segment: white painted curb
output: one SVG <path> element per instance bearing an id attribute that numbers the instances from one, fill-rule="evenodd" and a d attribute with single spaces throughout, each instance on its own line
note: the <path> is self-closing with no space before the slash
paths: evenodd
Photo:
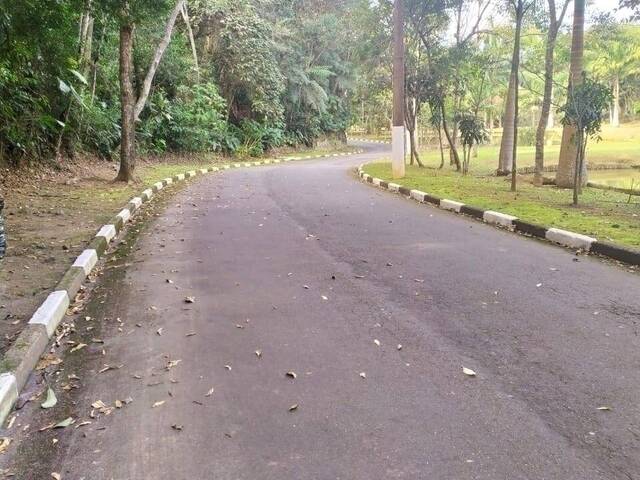
<path id="1" fill-rule="evenodd" d="M 184 181 L 185 179 L 185 174 L 179 174 L 177 175 L 176 176 L 177 180 L 180 181 Z"/>
<path id="2" fill-rule="evenodd" d="M 18 396 L 17 384 L 16 377 L 12 374 L 6 373 L 1 375 L 0 376 L 0 419 L 4 420 L 12 410 L 13 406 L 17 400 Z"/>
<path id="3" fill-rule="evenodd" d="M 86 275 L 88 275 L 97 263 L 98 259 L 97 251 L 94 249 L 88 249 L 83 251 L 81 255 L 79 255 L 72 266 L 75 267 L 79 267 L 83 269 Z"/>
<path id="4" fill-rule="evenodd" d="M 143 202 L 141 197 L 135 197 L 130 200 L 130 203 L 134 205 L 134 211 L 139 210 L 137 209 L 141 208 Z"/>
<path id="5" fill-rule="evenodd" d="M 28 324 L 41 324 L 45 326 L 49 339 L 53 336 L 57 327 L 64 316 L 68 307 L 69 307 L 70 301 L 67 291 L 55 291 L 50 294 L 45 301 L 34 314 Z"/>
<path id="6" fill-rule="evenodd" d="M 141 197 L 143 200 L 144 201 L 150 201 L 153 196 L 153 192 L 151 189 L 147 189 L 142 192 Z"/>
<path id="7" fill-rule="evenodd" d="M 422 203 L 424 202 L 424 199 L 427 194 L 424 192 L 418 190 L 412 189 L 410 192 L 410 197 L 415 200 Z"/>
<path id="8" fill-rule="evenodd" d="M 514 223 L 517 219 L 517 217 L 502 213 L 493 211 L 485 211 L 483 215 L 483 220 L 487 223 L 491 224 L 500 225 L 509 228 L 514 228 Z"/>
<path id="9" fill-rule="evenodd" d="M 389 191 L 398 192 L 399 192 L 400 186 L 399 184 L 393 183 L 388 183 L 388 185 L 387 187 Z"/>
<path id="10" fill-rule="evenodd" d="M 105 238 L 108 244 L 109 243 L 110 243 L 115 237 L 117 233 L 116 229 L 114 225 L 104 225 L 97 234 L 96 237 L 100 237 L 101 236 Z"/>
<path id="11" fill-rule="evenodd" d="M 156 182 L 154 185 L 154 186 L 158 192 L 164 188 L 164 184 L 161 182 Z"/>
<path id="12" fill-rule="evenodd" d="M 170 177 L 168 177 L 164 179 L 163 182 L 167 184 L 165 185 L 171 185 L 173 183 L 173 179 Z"/>
<path id="13" fill-rule="evenodd" d="M 124 224 L 125 224 L 129 221 L 131 217 L 131 213 L 129 209 L 126 208 L 124 209 L 116 215 L 118 217 L 122 219 L 123 223 Z"/>
<path id="14" fill-rule="evenodd" d="M 577 249 L 583 249 L 588 251 L 593 243 L 597 241 L 595 238 L 580 234 L 556 228 L 549 228 L 546 233 L 546 238 L 551 241 L 557 243 Z"/>
<path id="15" fill-rule="evenodd" d="M 457 213 L 460 213 L 461 208 L 466 204 L 463 203 L 445 199 L 440 200 L 440 208 L 447 210 L 453 211 Z"/>

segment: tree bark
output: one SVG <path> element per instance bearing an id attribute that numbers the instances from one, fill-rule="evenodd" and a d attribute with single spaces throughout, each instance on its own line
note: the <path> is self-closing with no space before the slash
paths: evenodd
<path id="1" fill-rule="evenodd" d="M 186 0 L 178 0 L 166 24 L 163 36 L 155 51 L 153 60 L 146 75 L 140 95 L 135 105 L 134 112 L 134 117 L 136 121 L 144 108 L 151 89 L 152 84 L 154 77 L 163 55 L 171 40 L 171 37 L 176 20 L 182 9 Z"/>
<path id="2" fill-rule="evenodd" d="M 576 131 L 575 127 L 566 124 L 563 129 L 562 141 L 558 169 L 556 176 L 556 185 L 565 188 L 572 188 L 574 183 L 574 178 L 581 178 L 583 184 L 587 182 L 588 178 L 586 168 L 586 162 L 582 161 L 583 169 L 580 176 L 576 176 L 574 171 L 576 163 L 577 153 L 578 148 Z M 585 10 L 585 0 L 574 0 L 574 14 L 571 53 L 570 78 L 570 84 L 577 85 L 582 81 L 583 66 L 584 60 L 584 32 Z"/>
<path id="3" fill-rule="evenodd" d="M 558 32 L 563 22 L 570 0 L 565 0 L 560 15 L 557 17 L 555 0 L 548 0 L 548 4 L 550 15 L 550 23 L 548 32 L 545 56 L 545 77 L 544 92 L 541 110 L 541 114 L 536 132 L 535 153 L 535 166 L 534 185 L 542 186 L 543 182 L 545 137 L 547 128 L 553 128 L 553 116 L 551 113 L 551 106 L 553 95 L 554 55 Z"/>
<path id="4" fill-rule="evenodd" d="M 524 13 L 524 7 L 523 0 L 518 0 L 516 11 L 516 26 L 514 46 L 512 72 L 515 80 L 513 114 L 513 137 L 512 154 L 511 177 L 511 191 L 515 192 L 517 188 L 517 157 L 518 135 L 519 99 L 519 77 L 520 55 L 521 32 Z"/>
<path id="5" fill-rule="evenodd" d="M 507 175 L 511 172 L 513 161 L 515 109 L 515 100 L 516 90 L 518 86 L 517 78 L 515 77 L 514 66 L 512 62 L 512 65 L 505 107 L 504 118 L 502 124 L 503 130 L 499 155 L 499 165 L 497 171 L 498 175 Z"/>
<path id="6" fill-rule="evenodd" d="M 196 72 L 196 77 L 198 84 L 200 81 L 200 73 L 198 57 L 194 36 L 189 17 L 187 4 L 188 3 L 184 2 L 181 11 L 182 17 L 185 23 L 194 61 L 194 65 Z"/>
<path id="7" fill-rule="evenodd" d="M 133 68 L 133 61 L 132 57 L 133 49 L 133 32 L 134 26 L 131 20 L 128 16 L 128 2 L 125 1 L 125 16 L 120 27 L 120 41 L 119 58 L 120 80 L 121 102 L 121 134 L 120 157 L 120 169 L 115 181 L 121 181 L 128 182 L 134 180 L 135 163 L 135 98 L 132 80 Z"/>
<path id="8" fill-rule="evenodd" d="M 620 83 L 619 76 L 615 75 L 613 82 L 613 103 L 612 120 L 611 125 L 614 127 L 620 127 Z"/>
<path id="9" fill-rule="evenodd" d="M 441 103 L 442 122 L 442 126 L 446 137 L 450 147 L 450 155 L 453 162 L 456 166 L 456 170 L 459 172 L 461 169 L 461 164 L 458 152 L 455 144 L 452 140 L 447 124 L 446 117 L 444 102 Z"/>

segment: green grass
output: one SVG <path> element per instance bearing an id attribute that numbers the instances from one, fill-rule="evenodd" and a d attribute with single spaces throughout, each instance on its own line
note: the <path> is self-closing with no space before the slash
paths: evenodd
<path id="1" fill-rule="evenodd" d="M 640 197 L 632 197 L 629 204 L 629 195 L 608 191 L 586 188 L 580 200 L 582 204 L 576 208 L 571 206 L 572 191 L 550 187 L 535 187 L 528 183 L 521 182 L 517 195 L 510 191 L 510 184 L 506 179 L 495 177 L 462 176 L 454 172 L 420 168 L 408 166 L 405 178 L 399 182 L 406 187 L 418 189 L 439 197 L 460 201 L 479 208 L 495 210 L 516 216 L 524 220 L 545 226 L 566 229 L 593 236 L 601 240 L 607 240 L 634 247 L 640 247 Z M 366 165 L 364 170 L 371 175 L 392 182 L 390 163 L 385 162 Z"/>

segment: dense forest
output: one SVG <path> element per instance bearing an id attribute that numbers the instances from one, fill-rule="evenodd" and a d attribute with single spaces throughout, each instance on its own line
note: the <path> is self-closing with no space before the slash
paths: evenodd
<path id="1" fill-rule="evenodd" d="M 132 179 L 136 153 L 209 152 L 255 156 L 278 146 L 311 146 L 324 137 L 344 139 L 348 129 L 375 135 L 388 130 L 391 114 L 391 0 L 37 0 L 4 2 L 0 5 L 0 163 L 16 166 L 37 161 L 59 164 L 81 152 L 121 162 L 120 180 Z M 498 130 L 503 145 L 495 169 L 508 174 L 513 168 L 513 143 L 536 145 L 536 166 L 542 169 L 549 128 L 562 121 L 559 111 L 566 101 L 570 74 L 573 6 L 571 0 L 406 0 L 407 94 L 406 123 L 411 137 L 411 162 L 420 162 L 416 136 L 429 132 L 432 140 L 458 169 L 465 169 L 466 152 L 460 152 L 461 127 L 477 125 L 487 130 L 476 138 L 483 142 Z M 633 23 L 634 0 L 622 0 L 620 6 L 632 8 L 624 21 L 616 13 L 617 4 L 605 13 L 587 7 L 584 39 L 584 69 L 590 77 L 611 87 L 608 122 L 613 125 L 635 120 L 640 112 L 640 27 Z"/>
<path id="2" fill-rule="evenodd" d="M 121 155 L 129 116 L 135 125 L 135 146 L 139 152 L 216 152 L 258 155 L 271 148 L 284 145 L 311 145 L 325 135 L 343 138 L 349 122 L 349 90 L 353 80 L 350 63 L 349 6 L 343 2 L 296 0 L 209 0 L 175 1 L 44 0 L 2 3 L 0 19 L 0 161 L 12 165 L 36 161 L 62 162 L 82 151 L 108 159 Z M 122 110 L 133 106 L 129 115 Z"/>

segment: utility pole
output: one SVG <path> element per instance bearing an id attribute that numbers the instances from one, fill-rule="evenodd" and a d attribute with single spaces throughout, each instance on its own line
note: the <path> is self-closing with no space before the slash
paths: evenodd
<path id="1" fill-rule="evenodd" d="M 405 120 L 404 116 L 405 100 L 405 63 L 404 32 L 404 5 L 403 0 L 395 0 L 394 4 L 393 21 L 394 26 L 393 37 L 393 111 L 392 134 L 392 170 L 393 178 L 403 178 L 405 175 Z"/>

